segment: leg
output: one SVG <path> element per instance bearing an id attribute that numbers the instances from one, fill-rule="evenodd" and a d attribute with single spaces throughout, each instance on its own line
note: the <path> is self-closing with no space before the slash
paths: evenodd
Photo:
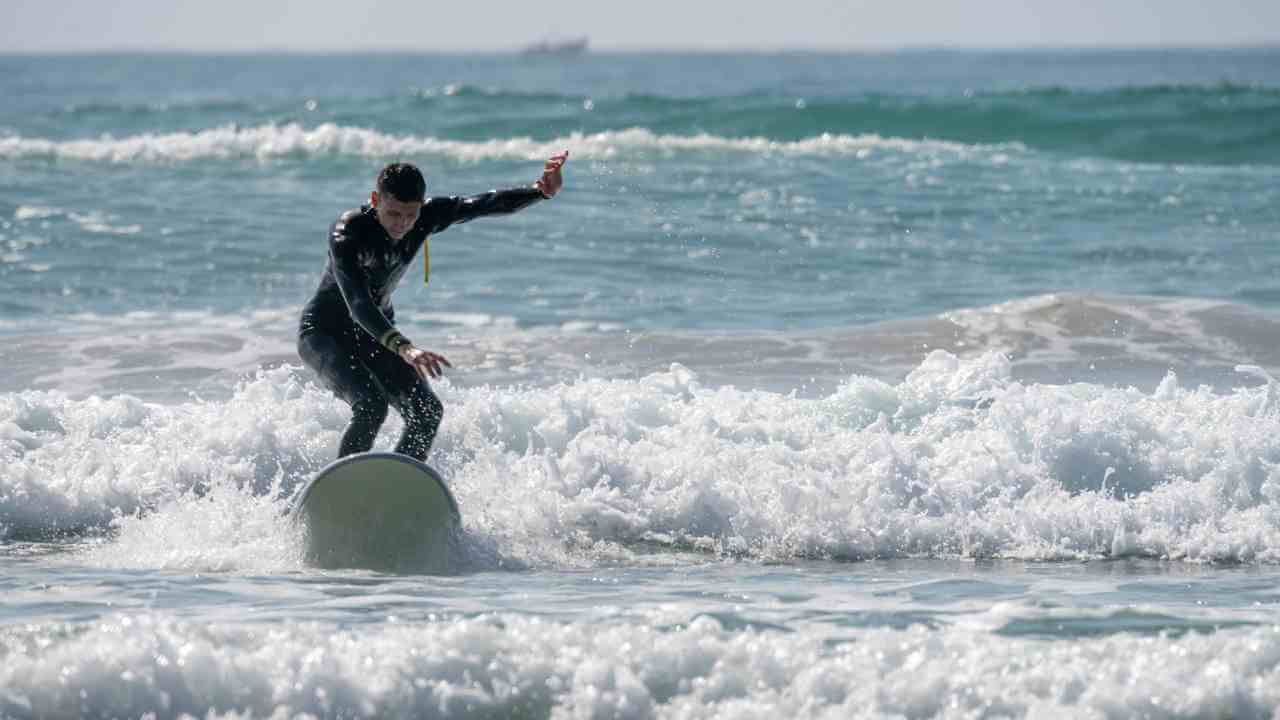
<path id="1" fill-rule="evenodd" d="M 443 416 L 443 405 L 424 380 L 419 379 L 415 388 L 402 399 L 398 399 L 396 406 L 405 421 L 404 431 L 396 448 L 397 452 L 408 455 L 425 462 Z"/>
<path id="2" fill-rule="evenodd" d="M 388 409 L 388 401 L 380 397 L 366 397 L 352 405 L 353 414 L 351 422 L 343 435 L 338 456 L 342 457 L 359 452 L 366 452 L 372 448 L 378 432 L 387 415 Z"/>
<path id="3" fill-rule="evenodd" d="M 347 338 L 320 332 L 309 332 L 298 340 L 298 352 L 306 364 L 318 374 L 325 385 L 351 406 L 353 412 L 351 421 L 342 438 L 338 457 L 371 449 L 378 431 L 385 419 L 388 411 L 388 402 L 373 374 L 361 357 L 367 353 L 354 338 Z"/>
<path id="4" fill-rule="evenodd" d="M 385 396 L 396 408 L 404 420 L 404 430 L 395 451 L 425 462 L 443 416 L 443 405 L 425 380 L 421 378 L 411 366 L 389 351 L 383 350 L 373 362 L 375 376 L 380 384 Z"/>

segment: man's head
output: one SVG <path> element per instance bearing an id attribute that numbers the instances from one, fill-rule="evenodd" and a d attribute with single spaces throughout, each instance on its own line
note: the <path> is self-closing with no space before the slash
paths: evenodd
<path id="1" fill-rule="evenodd" d="M 401 239 L 416 223 L 425 198 L 425 182 L 421 173 L 415 166 L 407 163 L 392 163 L 383 168 L 377 178 L 376 188 L 372 193 L 370 203 L 375 210 L 377 218 L 388 234 L 395 240 Z"/>

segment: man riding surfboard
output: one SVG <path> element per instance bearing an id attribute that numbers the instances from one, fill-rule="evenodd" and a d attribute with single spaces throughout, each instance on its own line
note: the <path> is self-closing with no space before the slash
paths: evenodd
<path id="1" fill-rule="evenodd" d="M 394 451 L 425 461 L 443 415 L 443 407 L 427 380 L 439 377 L 450 363 L 440 354 L 418 347 L 395 327 L 391 295 L 421 247 L 424 253 L 424 268 L 429 268 L 426 252 L 428 237 L 449 227 L 481 216 L 510 214 L 555 196 L 563 185 L 562 168 L 569 156 L 567 150 L 547 159 L 542 175 L 530 186 L 475 195 L 426 197 L 424 177 L 414 165 L 396 162 L 385 166 L 379 174 L 368 205 L 343 213 L 330 227 L 328 262 L 317 289 L 302 311 L 298 332 L 297 351 L 307 366 L 316 372 L 327 387 L 352 407 L 352 419 L 342 438 L 338 457 L 369 450 L 392 405 L 404 418 L 404 431 Z"/>

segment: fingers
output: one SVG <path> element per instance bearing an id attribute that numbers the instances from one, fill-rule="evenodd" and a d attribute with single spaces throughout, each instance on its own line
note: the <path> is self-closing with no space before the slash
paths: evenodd
<path id="1" fill-rule="evenodd" d="M 545 164 L 543 174 L 535 183 L 535 187 L 547 198 L 553 197 L 559 190 L 563 182 L 560 172 L 568 157 L 569 151 L 565 150 L 548 159 Z"/>
<path id="2" fill-rule="evenodd" d="M 567 161 L 569 153 L 569 150 L 565 150 L 560 153 L 554 155 L 546 161 L 545 168 L 546 171 L 552 171 L 560 169 Z"/>
<path id="3" fill-rule="evenodd" d="M 424 380 L 432 378 L 431 372 L 424 362 L 420 361 L 415 361 L 412 366 L 417 375 Z"/>
<path id="4" fill-rule="evenodd" d="M 420 359 L 420 367 L 426 370 L 429 377 L 434 379 L 440 377 L 442 373 L 440 365 L 437 359 L 428 352 Z"/>
<path id="5" fill-rule="evenodd" d="M 414 359 L 414 367 L 418 374 L 425 379 L 435 379 L 443 376 L 443 367 L 452 367 L 448 360 L 442 356 L 434 353 L 424 352 Z"/>
<path id="6" fill-rule="evenodd" d="M 547 172 L 535 182 L 535 186 L 545 197 L 550 198 L 556 195 L 562 183 L 557 175 Z"/>

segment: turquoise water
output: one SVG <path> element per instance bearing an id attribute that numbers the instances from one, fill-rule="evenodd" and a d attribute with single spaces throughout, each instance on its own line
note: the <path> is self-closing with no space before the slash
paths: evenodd
<path id="1" fill-rule="evenodd" d="M 1257 49 L 736 55 L 591 55 L 571 60 L 479 55 L 0 56 L 0 572 L 0 717 L 973 717 L 1271 717 L 1280 706 L 1280 472 L 1280 266 L 1271 245 L 1280 233 L 1280 51 Z M 366 199 L 378 167 L 397 158 L 420 164 L 433 194 L 462 194 L 532 182 L 549 154 L 570 149 L 564 194 L 510 218 L 482 219 L 432 238 L 430 288 L 412 270 L 394 298 L 405 333 L 456 366 L 436 387 L 447 411 L 431 460 L 456 493 L 467 531 L 456 573 L 444 577 L 319 571 L 301 564 L 299 537 L 282 515 L 304 482 L 333 457 L 348 414 L 301 366 L 292 349 L 297 313 L 320 277 L 331 219 Z M 401 427 L 393 416 L 377 445 L 389 449 Z"/>
<path id="2" fill-rule="evenodd" d="M 691 57 L 606 56 L 568 63 L 505 57 L 91 57 L 3 59 L 9 104 L 0 116 L 0 198 L 5 204 L 5 324 L 41 326 L 72 313 L 118 314 L 152 307 L 236 314 L 293 308 L 315 282 L 317 238 L 339 212 L 366 199 L 372 177 L 389 156 L 422 163 L 433 193 L 465 193 L 532 181 L 543 158 L 561 147 L 572 150 L 570 196 L 515 221 L 461 228 L 434 245 L 438 288 L 405 287 L 402 305 L 438 313 L 476 313 L 523 328 L 580 323 L 632 328 L 779 329 L 843 327 L 989 305 L 1057 291 L 1214 298 L 1265 306 L 1280 297 L 1265 249 L 1277 225 L 1280 93 L 1270 75 L 1280 61 L 1274 51 L 1210 53 Z"/>

